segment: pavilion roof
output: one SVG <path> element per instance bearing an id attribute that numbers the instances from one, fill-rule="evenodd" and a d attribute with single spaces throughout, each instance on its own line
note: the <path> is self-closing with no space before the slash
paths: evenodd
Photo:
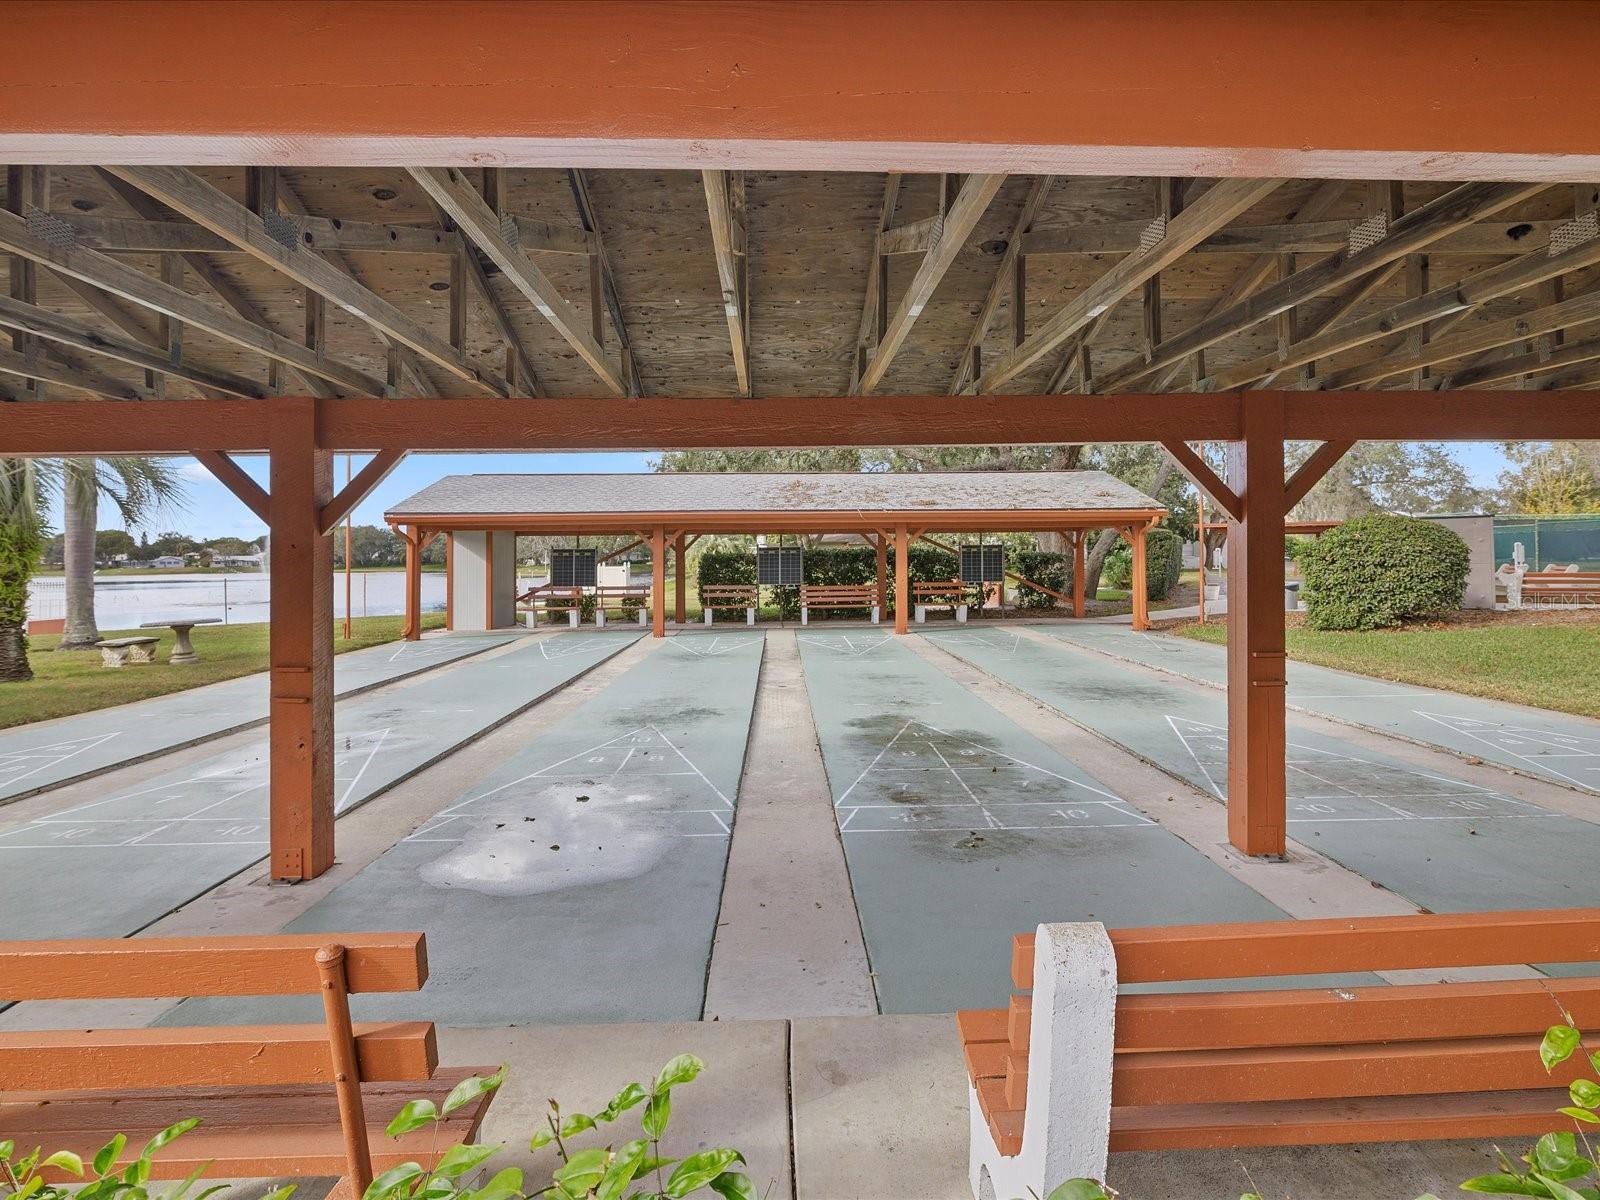
<path id="1" fill-rule="evenodd" d="M 895 473 L 649 473 L 627 474 L 477 474 L 448 476 L 391 507 L 385 517 L 398 523 L 413 517 L 543 514 L 718 513 L 935 513 L 943 511 L 1030 512 L 1162 512 L 1163 504 L 1101 470 L 1066 471 Z"/>

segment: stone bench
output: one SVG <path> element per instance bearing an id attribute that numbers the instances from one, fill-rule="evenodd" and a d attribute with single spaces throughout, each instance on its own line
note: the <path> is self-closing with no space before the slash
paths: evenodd
<path id="1" fill-rule="evenodd" d="M 131 663 L 136 664 L 153 663 L 155 658 L 155 648 L 160 639 L 156 636 L 135 636 L 126 638 L 103 640 L 96 644 L 102 654 L 103 668 L 120 668 Z"/>

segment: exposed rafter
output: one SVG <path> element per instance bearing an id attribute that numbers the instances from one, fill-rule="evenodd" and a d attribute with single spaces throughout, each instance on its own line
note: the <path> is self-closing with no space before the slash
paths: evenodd
<path id="1" fill-rule="evenodd" d="M 228 373 L 170 360 L 167 355 L 145 344 L 98 330 L 79 321 L 24 302 L 0 297 L 0 326 L 32 334 L 42 339 L 60 343 L 191 383 L 200 388 L 247 398 L 264 398 L 267 392 L 260 384 Z"/>
<path id="2" fill-rule="evenodd" d="M 910 283 L 898 302 L 855 388 L 860 393 L 870 392 L 877 386 L 943 277 L 965 246 L 970 235 L 1005 179 L 1004 175 L 995 174 L 983 175 L 976 174 L 965 177 L 956 198 L 944 217 L 937 241 L 925 254 Z"/>
<path id="3" fill-rule="evenodd" d="M 1148 249 L 1128 255 L 1078 295 L 1025 341 L 986 370 L 977 385 L 977 391 L 991 391 L 1018 375 L 1191 249 L 1194 245 L 1262 200 L 1284 181 L 1276 179 L 1256 180 L 1221 180 L 1161 230 Z"/>
<path id="4" fill-rule="evenodd" d="M 1019 284 L 1025 279 L 1024 238 L 1045 203 L 1054 181 L 1054 176 L 1041 176 L 1034 181 L 1024 201 L 991 285 L 960 357 L 950 389 L 952 395 L 960 394 L 969 382 L 981 373 L 981 347 L 997 314 L 1001 301 L 1010 289 L 1013 299 L 1013 320 L 1017 344 L 1025 338 L 1025 308 L 1021 307 L 1024 288 Z"/>
<path id="5" fill-rule="evenodd" d="M 615 395 L 627 395 L 627 386 L 605 356 L 604 351 L 580 317 L 543 272 L 506 238 L 499 220 L 462 171 L 454 168 L 410 168 L 410 174 L 467 236 L 499 267 L 509 281 L 521 291 Z"/>
<path id="6" fill-rule="evenodd" d="M 491 394 L 506 395 L 510 391 L 500 374 L 428 331 L 393 303 L 382 298 L 291 236 L 279 240 L 267 227 L 264 219 L 191 172 L 180 168 L 147 166 L 116 166 L 108 170 L 246 252 L 322 296 L 457 377 Z"/>
<path id="7" fill-rule="evenodd" d="M 852 370 L 848 391 L 854 394 L 859 388 L 859 381 L 865 370 L 872 351 L 882 336 L 888 320 L 887 297 L 887 281 L 888 263 L 883 246 L 897 207 L 902 175 L 890 172 L 886 177 L 879 218 L 874 234 L 861 318 L 858 328 L 852 363 Z"/>
<path id="8" fill-rule="evenodd" d="M 613 329 L 618 338 L 622 374 L 628 387 L 628 395 L 642 395 L 642 386 L 639 377 L 632 344 L 624 317 L 610 256 L 606 250 L 597 212 L 589 192 L 587 177 L 584 171 L 574 168 L 568 171 L 568 180 L 584 231 L 594 244 L 591 252 L 597 257 L 605 303 L 609 312 Z"/>
<path id="9" fill-rule="evenodd" d="M 77 247 L 52 244 L 31 234 L 22 218 L 0 212 L 0 247 L 97 287 L 285 363 L 302 368 L 352 392 L 375 396 L 384 393 L 383 383 L 350 366 L 313 351 L 270 330 L 236 316 L 101 253 Z"/>
<path id="10" fill-rule="evenodd" d="M 1226 311 L 1207 319 L 1164 344 L 1157 356 L 1146 362 L 1135 361 L 1107 375 L 1100 384 L 1103 391 L 1120 390 L 1154 372 L 1273 316 L 1416 252 L 1440 238 L 1539 193 L 1543 184 L 1466 184 L 1396 220 L 1384 237 L 1349 255 L 1337 254 L 1264 288 Z"/>
<path id="11" fill-rule="evenodd" d="M 749 344 L 749 307 L 747 244 L 747 216 L 743 173 L 709 169 L 701 172 L 723 305 L 728 327 L 733 360 L 740 395 L 749 396 L 751 392 Z"/>

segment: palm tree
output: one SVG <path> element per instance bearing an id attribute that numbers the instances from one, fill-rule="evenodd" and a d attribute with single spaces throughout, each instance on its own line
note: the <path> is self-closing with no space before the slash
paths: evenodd
<path id="1" fill-rule="evenodd" d="M 66 603 L 65 623 L 59 649 L 91 648 L 100 640 L 94 610 L 94 576 L 98 506 L 101 496 L 113 501 L 126 525 L 140 525 L 159 512 L 182 505 L 183 491 L 181 477 L 167 459 L 143 457 L 117 457 L 100 459 L 69 459 L 49 479 L 61 488 L 63 503 L 64 563 Z"/>
<path id="2" fill-rule="evenodd" d="M 30 680 L 32 676 L 27 654 L 26 616 L 28 584 L 39 562 L 43 546 L 43 492 L 39 486 L 41 474 L 49 475 L 50 469 L 27 459 L 0 459 L 0 682 Z"/>

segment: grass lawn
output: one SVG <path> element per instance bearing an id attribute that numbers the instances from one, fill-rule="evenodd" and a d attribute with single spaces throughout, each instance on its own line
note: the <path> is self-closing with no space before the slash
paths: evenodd
<path id="1" fill-rule="evenodd" d="M 36 677 L 31 682 L 0 684 L 0 729 L 112 706 L 263 671 L 268 667 L 268 624 L 198 626 L 190 636 L 201 661 L 175 667 L 165 662 L 175 638 L 171 630 L 101 631 L 106 638 L 160 633 L 157 663 L 112 670 L 103 669 L 99 650 L 56 652 L 57 635 L 36 635 L 30 639 L 30 661 Z M 396 640 L 401 633 L 401 616 L 354 618 L 351 640 L 341 638 L 342 621 L 335 622 L 335 652 L 342 652 Z M 423 629 L 443 628 L 444 613 L 424 613 Z"/>
<path id="2" fill-rule="evenodd" d="M 1579 611 L 1567 614 L 1464 613 L 1453 621 L 1388 631 L 1340 633 L 1309 630 L 1292 616 L 1287 633 L 1288 654 L 1294 659 L 1365 675 L 1591 717 L 1600 717 L 1600 613 Z M 1203 626 L 1191 622 L 1171 627 L 1170 632 L 1223 645 L 1226 640 L 1226 622 L 1216 621 Z"/>

